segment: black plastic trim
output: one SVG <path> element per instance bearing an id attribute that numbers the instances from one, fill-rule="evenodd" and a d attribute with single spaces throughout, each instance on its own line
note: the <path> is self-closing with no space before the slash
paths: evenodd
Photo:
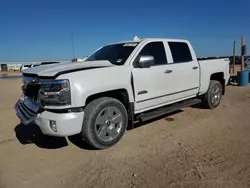
<path id="1" fill-rule="evenodd" d="M 23 76 L 28 77 L 38 77 L 38 75 L 36 74 L 34 74 L 22 73 Z"/>
<path id="2" fill-rule="evenodd" d="M 56 113 L 73 113 L 71 112 L 75 113 L 84 111 L 84 107 L 77 107 L 75 108 L 58 109 L 43 109 L 49 112 Z"/>
<path id="3" fill-rule="evenodd" d="M 133 74 L 131 72 L 131 85 L 133 93 L 134 101 L 135 99 L 135 92 L 134 83 Z"/>
<path id="4" fill-rule="evenodd" d="M 134 102 L 130 102 L 129 105 L 128 113 L 129 117 L 129 123 L 128 127 L 129 129 L 133 129 L 134 127 L 134 118 L 135 114 L 134 113 L 135 111 Z"/>
<path id="5" fill-rule="evenodd" d="M 139 103 L 151 100 L 159 98 L 168 96 L 176 94 L 185 92 L 189 91 L 200 88 L 198 87 L 193 87 L 195 88 L 186 89 L 188 90 L 183 90 L 181 91 L 168 94 L 155 97 L 146 99 L 139 101 L 136 102 Z"/>
<path id="6" fill-rule="evenodd" d="M 146 112 L 144 112 L 139 115 L 135 117 L 135 119 L 140 121 L 143 122 L 160 116 L 174 112 L 186 107 L 192 106 L 198 104 L 202 102 L 202 100 L 200 99 L 192 98 L 194 99 L 189 99 L 175 103 L 168 105 L 167 105 L 164 107 L 157 108 Z"/>
<path id="7" fill-rule="evenodd" d="M 143 91 L 139 91 L 138 94 L 139 95 L 145 94 L 148 93 L 146 90 L 141 90 Z"/>

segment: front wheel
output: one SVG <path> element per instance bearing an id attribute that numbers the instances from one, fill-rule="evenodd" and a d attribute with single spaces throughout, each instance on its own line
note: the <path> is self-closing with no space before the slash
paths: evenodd
<path id="1" fill-rule="evenodd" d="M 221 100 L 222 94 L 222 86 L 220 82 L 215 80 L 210 80 L 210 82 L 208 90 L 203 99 L 203 106 L 209 109 L 212 109 L 217 107 L 218 106 L 219 106 Z"/>
<path id="2" fill-rule="evenodd" d="M 119 100 L 112 98 L 106 97 L 102 97 L 91 102 L 86 106 L 85 111 L 81 134 L 82 138 L 91 146 L 96 149 L 104 149 L 112 146 L 116 144 L 121 138 L 126 130 L 128 122 L 128 116 L 127 111 L 125 107 Z"/>

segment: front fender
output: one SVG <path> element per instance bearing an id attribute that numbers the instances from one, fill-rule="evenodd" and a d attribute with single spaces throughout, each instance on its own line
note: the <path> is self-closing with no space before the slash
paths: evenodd
<path id="1" fill-rule="evenodd" d="M 130 69 L 125 66 L 116 66 L 114 67 L 110 67 L 99 69 L 87 70 L 61 75 L 59 79 L 69 79 L 71 88 L 72 107 L 81 107 L 85 106 L 87 98 L 92 95 L 109 91 L 120 89 L 124 89 L 127 91 L 129 98 L 129 102 L 134 102 L 133 92 L 131 84 L 131 78 Z"/>

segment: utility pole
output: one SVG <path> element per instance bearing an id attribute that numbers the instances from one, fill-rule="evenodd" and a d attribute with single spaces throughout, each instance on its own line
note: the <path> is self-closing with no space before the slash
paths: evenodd
<path id="1" fill-rule="evenodd" d="M 235 74 L 235 68 L 236 54 L 236 41 L 234 40 L 233 54 L 233 74 Z"/>
<path id="2" fill-rule="evenodd" d="M 242 36 L 241 39 L 241 71 L 239 71 L 237 75 L 238 79 L 238 85 L 241 86 L 248 86 L 249 84 L 249 72 L 247 71 L 245 71 L 245 58 L 244 58 L 247 52 L 246 45 L 245 46 L 244 36 Z"/>
<path id="3" fill-rule="evenodd" d="M 244 71 L 244 66 L 245 68 L 244 62 L 245 64 L 244 59 L 245 51 L 244 47 L 245 49 L 244 40 L 244 36 L 242 36 L 241 39 L 241 71 Z"/>
<path id="4" fill-rule="evenodd" d="M 74 40 L 73 31 L 71 37 L 72 43 L 72 47 L 73 53 L 73 57 L 75 60 L 75 51 Z"/>

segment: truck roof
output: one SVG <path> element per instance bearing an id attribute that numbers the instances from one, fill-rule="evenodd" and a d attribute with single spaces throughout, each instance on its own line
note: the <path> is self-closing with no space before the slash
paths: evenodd
<path id="1" fill-rule="evenodd" d="M 186 43 L 190 41 L 183 39 L 164 38 L 142 38 L 140 39 L 135 40 L 131 40 L 116 42 L 110 44 L 114 44 L 125 43 L 129 43 L 138 42 L 147 41 L 151 42 L 160 40 L 172 41 L 179 42 L 186 42 Z"/>

